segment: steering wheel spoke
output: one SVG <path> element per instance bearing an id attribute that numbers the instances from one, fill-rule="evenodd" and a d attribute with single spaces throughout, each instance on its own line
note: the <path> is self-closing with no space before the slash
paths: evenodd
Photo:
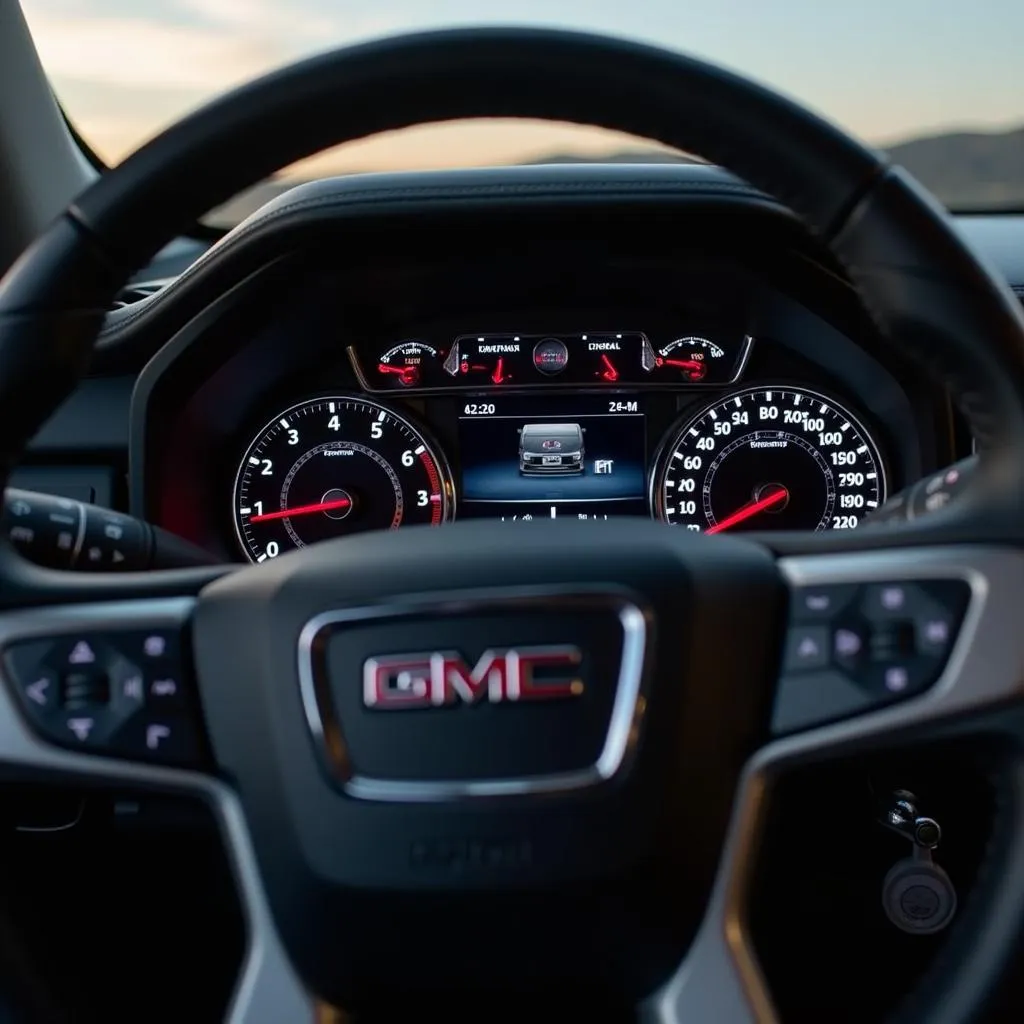
<path id="1" fill-rule="evenodd" d="M 133 790 L 184 794 L 205 802 L 215 818 L 230 859 L 249 932 L 248 947 L 228 1019 L 239 1024 L 310 1019 L 312 1001 L 283 951 L 267 905 L 246 820 L 235 791 L 213 774 L 188 654 L 188 630 L 196 599 L 189 597 L 160 597 L 147 599 L 54 605 L 29 611 L 0 613 L 0 661 L 4 685 L 0 685 L 0 766 L 7 778 L 57 778 L 95 788 L 130 786 Z"/>

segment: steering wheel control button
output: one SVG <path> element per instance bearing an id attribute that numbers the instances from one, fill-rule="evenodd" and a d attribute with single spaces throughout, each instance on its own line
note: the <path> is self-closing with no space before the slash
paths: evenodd
<path id="1" fill-rule="evenodd" d="M 784 667 L 786 671 L 801 671 L 821 669 L 828 666 L 830 659 L 830 632 L 827 626 L 796 626 L 790 630 L 787 639 L 785 663 Z"/>
<path id="2" fill-rule="evenodd" d="M 929 659 L 914 657 L 899 657 L 884 660 L 879 663 L 867 666 L 859 675 L 859 681 L 874 698 L 879 699 L 907 697 L 923 691 L 937 679 L 934 663 Z"/>
<path id="3" fill-rule="evenodd" d="M 847 623 L 835 628 L 832 634 L 832 657 L 835 664 L 849 674 L 856 674 L 865 659 L 868 643 L 866 630 L 861 624 Z"/>
<path id="4" fill-rule="evenodd" d="M 106 754 L 177 764 L 189 763 L 200 756 L 202 747 L 194 699 L 183 671 L 182 646 L 176 630 L 114 630 L 11 644 L 4 653 L 4 666 L 28 720 L 37 730 L 56 744 Z"/>
<path id="5" fill-rule="evenodd" d="M 913 655 L 916 648 L 916 634 L 913 621 L 907 620 L 879 624 L 872 631 L 870 637 L 871 658 L 875 661 L 888 661 Z"/>
<path id="6" fill-rule="evenodd" d="M 185 690 L 179 678 L 174 674 L 165 673 L 150 679 L 148 688 L 147 701 L 151 707 L 172 707 L 181 706 L 185 701 Z"/>
<path id="7" fill-rule="evenodd" d="M 113 735 L 109 743 L 110 750 L 119 755 L 141 760 L 153 760 L 175 764 L 187 764 L 196 762 L 202 754 L 198 731 L 190 718 L 184 715 L 166 714 L 147 711 L 134 716 Z"/>
<path id="8" fill-rule="evenodd" d="M 60 706 L 60 673 L 47 660 L 53 649 L 52 642 L 23 642 L 8 648 L 4 658 L 5 673 L 25 703 L 38 715 L 48 713 Z"/>
<path id="9" fill-rule="evenodd" d="M 80 671 L 66 673 L 62 682 L 62 703 L 68 711 L 106 705 L 110 695 L 110 684 L 108 676 L 103 672 L 91 672 Z"/>
<path id="10" fill-rule="evenodd" d="M 60 693 L 59 678 L 55 671 L 42 666 L 23 687 L 24 696 L 30 702 L 44 711 L 49 711 L 58 706 Z"/>
<path id="11" fill-rule="evenodd" d="M 801 588 L 793 595 L 792 616 L 795 622 L 832 622 L 850 606 L 857 594 L 859 588 L 855 585 L 841 584 Z"/>

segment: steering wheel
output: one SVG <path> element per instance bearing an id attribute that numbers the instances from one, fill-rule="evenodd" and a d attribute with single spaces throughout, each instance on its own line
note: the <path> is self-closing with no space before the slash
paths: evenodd
<path id="1" fill-rule="evenodd" d="M 232 856 L 251 937 L 231 1016 L 236 1022 L 307 1020 L 313 998 L 355 1009 L 400 1005 L 404 996 L 478 998 L 488 1020 L 512 993 L 636 1004 L 650 1021 L 772 1020 L 775 1012 L 745 926 L 747 897 L 772 783 L 786 767 L 955 734 L 1002 737 L 1002 808 L 984 870 L 911 1009 L 923 1019 L 966 1020 L 981 1009 L 1005 967 L 1024 916 L 1024 774 L 1013 707 L 1024 685 L 1024 458 L 1024 320 L 1013 296 L 962 242 L 944 211 L 904 173 L 799 106 L 741 78 L 682 55 L 606 38 L 552 31 L 486 29 L 415 34 L 333 52 L 282 70 L 221 98 L 155 138 L 78 198 L 9 271 L 0 289 L 0 450 L 4 475 L 84 372 L 106 308 L 127 277 L 186 224 L 273 171 L 330 145 L 417 123 L 478 116 L 535 117 L 614 128 L 704 155 L 786 202 L 841 262 L 882 334 L 948 385 L 984 453 L 971 493 L 938 513 L 905 526 L 759 539 L 705 538 L 653 523 L 535 524 L 518 532 L 480 522 L 331 541 L 260 565 L 95 577 L 37 568 L 0 546 L 0 634 L 9 686 L 0 688 L 0 758 L 11 770 L 193 792 L 213 808 Z M 33 645 L 128 643 L 153 635 L 190 671 L 209 746 L 207 770 L 108 757 L 39 735 L 17 697 L 18 661 Z M 822 624 L 842 597 L 871 602 L 879 591 L 933 595 L 935 585 L 961 587 L 964 602 L 930 676 L 904 693 L 825 695 L 823 674 L 793 675 L 781 654 L 805 612 Z"/>

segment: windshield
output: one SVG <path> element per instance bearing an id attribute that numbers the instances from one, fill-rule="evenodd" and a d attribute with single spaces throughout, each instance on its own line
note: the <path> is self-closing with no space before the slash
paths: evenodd
<path id="1" fill-rule="evenodd" d="M 294 60 L 338 45 L 409 30 L 471 24 L 526 24 L 600 31 L 686 51 L 751 76 L 815 109 L 863 139 L 892 153 L 953 209 L 1024 209 L 1024 74 L 1019 51 L 1024 32 L 1024 4 L 1001 0 L 859 0 L 851 5 L 822 0 L 496 0 L 154 0 L 22 0 L 26 16 L 61 103 L 81 136 L 106 163 L 116 163 L 149 137 L 217 93 Z M 679 159 L 673 152 L 623 135 L 564 125 L 500 121 L 426 126 L 343 146 L 290 169 L 215 214 L 218 223 L 231 224 L 284 188 L 310 177 L 366 171 L 582 160 L 646 161 Z"/>

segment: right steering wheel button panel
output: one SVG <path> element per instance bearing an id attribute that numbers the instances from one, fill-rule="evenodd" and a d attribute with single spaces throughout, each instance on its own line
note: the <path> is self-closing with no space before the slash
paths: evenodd
<path id="1" fill-rule="evenodd" d="M 772 730 L 776 735 L 813 726 L 922 693 L 941 676 L 957 637 L 970 596 L 969 584 L 962 580 L 892 581 L 857 586 L 849 584 L 797 588 L 792 596 L 786 656 L 773 710 Z"/>

